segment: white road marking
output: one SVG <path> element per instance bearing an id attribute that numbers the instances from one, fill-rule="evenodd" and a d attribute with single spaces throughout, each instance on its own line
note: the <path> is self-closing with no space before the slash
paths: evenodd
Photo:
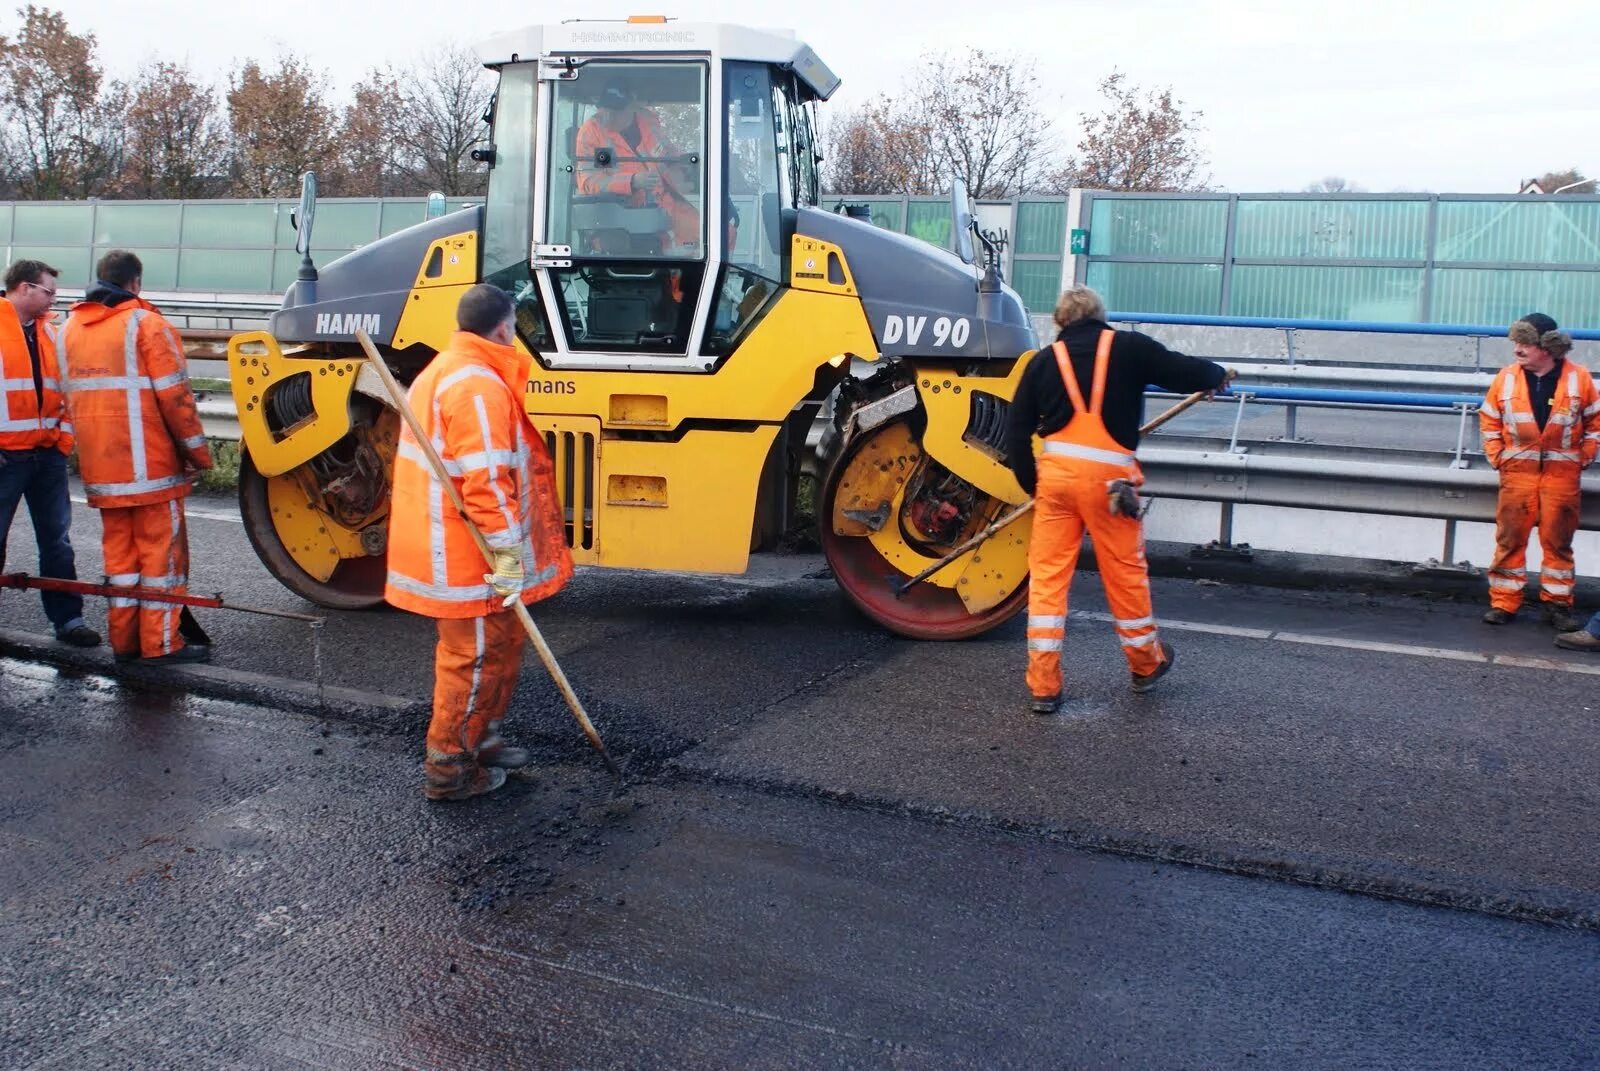
<path id="1" fill-rule="evenodd" d="M 209 520 L 225 521 L 233 523 L 243 523 L 240 514 L 197 508 L 185 505 L 185 518 L 197 518 Z M 88 505 L 86 498 L 72 496 L 71 501 L 76 504 L 83 505 Z"/>
<path id="2" fill-rule="evenodd" d="M 1535 669 L 1587 675 L 1600 675 L 1600 660 L 1589 662 L 1570 661 L 1557 657 L 1514 655 L 1357 639 L 1335 636 L 1247 628 L 1218 624 L 1157 618 L 1161 629 L 1316 646 L 1517 668 Z M 1114 616 L 1104 612 L 1074 611 L 1068 616 L 1072 619 L 1110 623 Z"/>

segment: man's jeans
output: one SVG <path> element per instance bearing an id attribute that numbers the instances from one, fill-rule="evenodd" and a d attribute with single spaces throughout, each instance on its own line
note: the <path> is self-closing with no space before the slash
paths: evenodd
<path id="1" fill-rule="evenodd" d="M 71 515 L 66 458 L 53 448 L 26 450 L 0 450 L 0 572 L 4 571 L 7 536 L 20 502 L 26 500 L 38 548 L 39 576 L 76 580 L 74 555 L 69 538 Z M 78 594 L 41 592 L 45 612 L 57 632 L 82 622 L 83 600 Z"/>

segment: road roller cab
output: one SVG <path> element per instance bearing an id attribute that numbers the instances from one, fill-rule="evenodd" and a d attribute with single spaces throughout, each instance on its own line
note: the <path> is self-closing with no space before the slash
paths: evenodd
<path id="1" fill-rule="evenodd" d="M 570 546 L 580 564 L 738 574 L 754 551 L 775 547 L 794 523 L 801 473 L 811 460 L 822 474 L 814 505 L 823 547 L 842 588 L 870 616 L 907 636 L 957 637 L 989 629 L 1022 607 L 1026 587 L 1026 518 L 900 597 L 892 581 L 914 574 L 1024 498 L 1001 457 L 1003 411 L 1034 338 L 1017 295 L 973 262 L 965 192 L 952 193 L 957 254 L 820 209 L 814 112 L 840 82 L 810 48 L 786 33 L 651 19 L 526 28 L 488 41 L 479 53 L 499 79 L 486 143 L 475 154 L 490 170 L 484 205 L 422 223 L 320 268 L 305 269 L 266 331 L 235 337 L 229 353 L 246 454 L 240 487 L 246 522 L 261 558 L 286 585 L 322 605 L 357 607 L 381 602 L 388 474 L 398 422 L 363 365 L 354 332 L 365 330 L 403 382 L 448 344 L 461 292 L 480 280 L 506 288 L 517 304 L 520 341 L 535 358 L 524 405 L 556 462 Z M 314 197 L 301 209 L 303 242 L 314 219 Z"/>

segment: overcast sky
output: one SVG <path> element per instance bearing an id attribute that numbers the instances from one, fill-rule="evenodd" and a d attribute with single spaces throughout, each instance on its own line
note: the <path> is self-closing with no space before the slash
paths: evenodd
<path id="1" fill-rule="evenodd" d="M 122 0 L 42 0 L 65 14 L 74 30 L 96 32 L 108 71 L 123 75 L 151 56 L 182 58 L 221 81 L 238 60 L 294 49 L 329 71 L 336 87 L 347 88 L 371 65 L 406 62 L 445 40 L 464 44 L 529 22 L 647 13 L 795 29 L 844 80 L 831 106 L 848 106 L 896 86 L 925 50 L 979 48 L 1016 54 L 1037 64 L 1041 99 L 1065 148 L 1076 142 L 1079 112 L 1096 107 L 1096 81 L 1116 67 L 1145 87 L 1170 85 L 1189 107 L 1204 112 L 1202 137 L 1216 185 L 1234 191 L 1296 190 L 1327 175 L 1341 175 L 1373 191 L 1508 192 L 1534 173 L 1573 166 L 1600 175 L 1600 4 L 1474 0 L 1345 0 L 1269 3 L 1252 0 L 982 0 L 968 5 L 924 0 L 822 0 L 786 5 L 690 0 L 539 4 L 516 0 L 342 2 L 338 0 Z M 0 32 L 15 32 L 13 13 L 0 20 Z"/>

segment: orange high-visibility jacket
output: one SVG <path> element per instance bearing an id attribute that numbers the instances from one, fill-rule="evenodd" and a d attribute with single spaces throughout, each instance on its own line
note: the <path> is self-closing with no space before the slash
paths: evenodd
<path id="1" fill-rule="evenodd" d="M 179 336 L 154 306 L 136 297 L 113 307 L 87 300 L 74 305 L 62 333 L 67 401 L 78 436 L 80 468 L 89 505 L 99 508 L 120 508 L 152 504 L 186 496 L 190 485 L 184 461 L 196 468 L 209 468 L 212 462 L 187 373 L 186 361 Z"/>
<path id="2" fill-rule="evenodd" d="M 0 300 L 0 450 L 24 450 L 54 447 L 64 455 L 71 453 L 73 445 L 73 427 L 68 416 L 60 381 L 57 342 L 53 327 L 43 318 L 35 321 L 43 399 L 35 388 L 32 362 L 20 320 L 10 301 Z"/>
<path id="3" fill-rule="evenodd" d="M 1565 360 L 1552 402 L 1549 418 L 1542 433 L 1535 420 L 1522 367 L 1514 363 L 1501 370 L 1491 384 L 1480 409 L 1480 427 L 1484 451 L 1492 467 L 1503 472 L 1518 473 L 1559 472 L 1568 468 L 1574 475 L 1595 458 L 1600 448 L 1600 396 L 1589 370 L 1569 359 Z"/>
<path id="4" fill-rule="evenodd" d="M 469 516 L 493 549 L 519 547 L 526 578 L 522 601 L 528 604 L 556 593 L 573 574 L 549 452 L 520 405 L 532 360 L 512 347 L 499 345 L 469 332 L 455 332 L 448 347 L 419 374 L 409 390 L 409 402 L 466 505 Z M 430 617 L 448 619 L 484 616 L 500 611 L 501 600 L 483 579 L 489 568 L 407 424 L 403 425 L 394 471 L 389 534 L 386 597 L 392 605 Z"/>
<path id="5" fill-rule="evenodd" d="M 640 108 L 635 113 L 641 136 L 637 149 L 630 147 L 622 132 L 604 127 L 593 117 L 580 126 L 575 139 L 576 185 L 579 193 L 590 196 L 608 193 L 625 199 L 629 204 L 640 207 L 649 204 L 649 193 L 643 189 L 635 191 L 632 186 L 634 174 L 653 170 L 665 180 L 655 199 L 670 220 L 673 240 L 682 244 L 697 243 L 699 236 L 699 216 L 694 207 L 678 192 L 673 176 L 676 168 L 672 165 L 640 161 L 640 157 L 657 159 L 677 152 L 665 139 L 659 119 L 653 112 Z M 609 167 L 601 167 L 594 160 L 600 149 L 610 149 L 614 160 Z"/>

